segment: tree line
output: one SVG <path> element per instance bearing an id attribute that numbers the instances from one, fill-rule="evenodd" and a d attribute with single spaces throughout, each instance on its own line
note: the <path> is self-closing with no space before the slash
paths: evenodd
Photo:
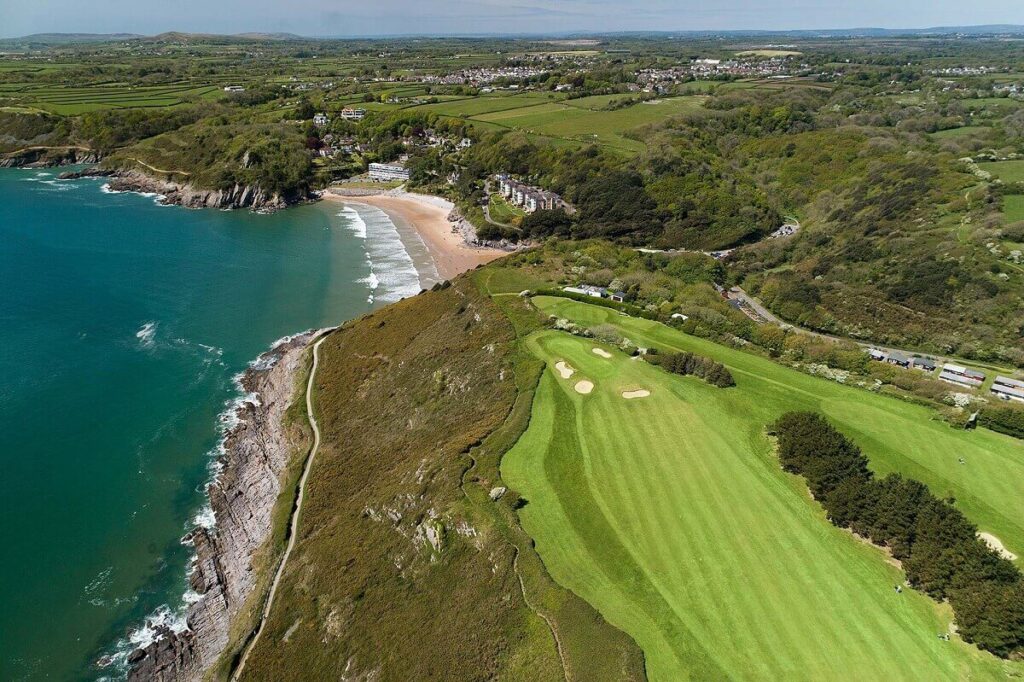
<path id="1" fill-rule="evenodd" d="M 670 372 L 681 375 L 690 375 L 698 377 L 715 386 L 723 388 L 735 386 L 735 382 L 729 370 L 722 364 L 707 357 L 688 352 L 672 353 L 657 353 L 649 350 L 647 360 Z"/>
<path id="2" fill-rule="evenodd" d="M 771 428 L 778 438 L 778 452 L 784 470 L 804 476 L 813 495 L 823 505 L 833 525 L 851 530 L 890 550 L 893 556 L 902 562 L 909 584 L 938 600 L 946 599 L 952 605 L 961 636 L 967 641 L 1004 658 L 1024 653 L 1024 577 L 1013 564 L 993 551 L 977 537 L 977 528 L 953 505 L 953 499 L 938 499 L 924 483 L 895 474 L 876 479 L 859 447 L 834 428 L 822 415 L 809 412 L 793 412 L 783 415 Z"/>

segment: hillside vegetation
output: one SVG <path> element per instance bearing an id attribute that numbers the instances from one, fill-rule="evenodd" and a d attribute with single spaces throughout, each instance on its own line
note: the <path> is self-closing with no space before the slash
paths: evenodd
<path id="1" fill-rule="evenodd" d="M 324 442 L 309 481 L 297 542 L 264 633 L 248 660 L 244 679 L 322 679 L 343 672 L 351 679 L 409 680 L 417 679 L 643 679 L 643 657 L 630 639 L 607 623 L 583 601 L 551 582 L 512 514 L 513 494 L 493 502 L 489 493 L 498 482 L 497 459 L 525 427 L 538 367 L 515 353 L 513 326 L 467 275 L 450 286 L 399 303 L 343 326 L 324 342 L 313 395 Z"/>

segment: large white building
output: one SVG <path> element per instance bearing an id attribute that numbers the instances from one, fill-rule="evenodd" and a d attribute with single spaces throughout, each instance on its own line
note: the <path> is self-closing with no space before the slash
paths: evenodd
<path id="1" fill-rule="evenodd" d="M 379 163 L 369 163 L 369 175 L 371 179 L 385 181 L 397 181 L 395 180 L 405 181 L 409 180 L 409 170 L 402 165 L 397 164 Z"/>
<path id="2" fill-rule="evenodd" d="M 996 376 L 991 387 L 991 393 L 1004 400 L 1012 400 L 1020 402 L 1024 402 L 1024 381 L 1002 376 Z"/>
<path id="3" fill-rule="evenodd" d="M 981 386 L 985 379 L 985 375 L 983 373 L 957 365 L 947 363 L 943 367 L 939 377 L 940 380 L 966 387 L 972 388 L 976 388 Z"/>

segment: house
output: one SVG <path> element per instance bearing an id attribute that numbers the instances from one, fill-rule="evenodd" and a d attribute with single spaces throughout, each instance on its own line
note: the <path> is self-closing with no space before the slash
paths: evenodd
<path id="1" fill-rule="evenodd" d="M 977 388 L 984 382 L 985 376 L 983 373 L 957 365 L 947 363 L 943 367 L 938 379 L 951 383 L 970 388 Z"/>
<path id="2" fill-rule="evenodd" d="M 459 148 L 464 149 L 471 147 L 473 143 L 470 138 L 463 138 L 459 141 L 458 146 Z"/>
<path id="3" fill-rule="evenodd" d="M 886 362 L 905 368 L 909 368 L 911 360 L 908 356 L 898 351 L 894 351 L 889 354 Z"/>
<path id="4" fill-rule="evenodd" d="M 876 348 L 869 348 L 868 353 L 872 360 L 884 362 L 889 358 L 888 354 L 881 350 Z"/>
<path id="5" fill-rule="evenodd" d="M 366 109 L 358 108 L 344 107 L 340 112 L 341 118 L 345 120 L 356 120 L 354 121 L 362 120 L 366 114 Z"/>
<path id="6" fill-rule="evenodd" d="M 1020 402 L 1024 402 L 1024 381 L 1002 376 L 997 376 L 994 381 L 991 387 L 991 393 L 1003 400 L 1012 400 Z"/>
<path id="7" fill-rule="evenodd" d="M 937 365 L 933 359 L 925 357 L 913 357 L 911 366 L 916 369 L 926 372 L 932 372 L 936 369 Z"/>
<path id="8" fill-rule="evenodd" d="M 604 298 L 607 294 L 607 290 L 603 288 L 590 285 L 581 285 L 577 287 L 563 287 L 563 291 L 598 298 Z"/>
<path id="9" fill-rule="evenodd" d="M 324 113 L 316 113 L 313 118 L 313 125 L 319 128 L 327 126 L 329 122 L 328 116 Z"/>
<path id="10" fill-rule="evenodd" d="M 241 86 L 233 85 L 223 87 L 223 91 L 229 93 L 240 93 L 245 92 L 245 88 Z"/>
<path id="11" fill-rule="evenodd" d="M 402 165 L 398 164 L 380 163 L 369 163 L 369 175 L 371 179 L 383 181 L 405 181 L 409 180 L 409 170 Z"/>
<path id="12" fill-rule="evenodd" d="M 681 313 L 674 313 L 671 315 L 671 319 L 684 321 L 684 322 L 690 318 L 686 315 Z"/>
<path id="13" fill-rule="evenodd" d="M 610 299 L 615 302 L 624 302 L 625 293 L 621 291 L 615 291 L 610 294 Z"/>

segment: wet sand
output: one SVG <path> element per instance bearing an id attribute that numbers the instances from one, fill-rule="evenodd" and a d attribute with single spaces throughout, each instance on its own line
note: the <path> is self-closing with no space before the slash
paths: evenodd
<path id="1" fill-rule="evenodd" d="M 323 199 L 352 204 L 362 204 L 374 206 L 384 211 L 394 223 L 400 234 L 411 229 L 415 231 L 426 246 L 442 279 L 450 279 L 462 273 L 507 254 L 499 249 L 472 246 L 465 243 L 460 233 L 452 232 L 452 226 L 447 217 L 453 206 L 444 199 L 417 194 L 341 196 L 326 192 Z"/>

